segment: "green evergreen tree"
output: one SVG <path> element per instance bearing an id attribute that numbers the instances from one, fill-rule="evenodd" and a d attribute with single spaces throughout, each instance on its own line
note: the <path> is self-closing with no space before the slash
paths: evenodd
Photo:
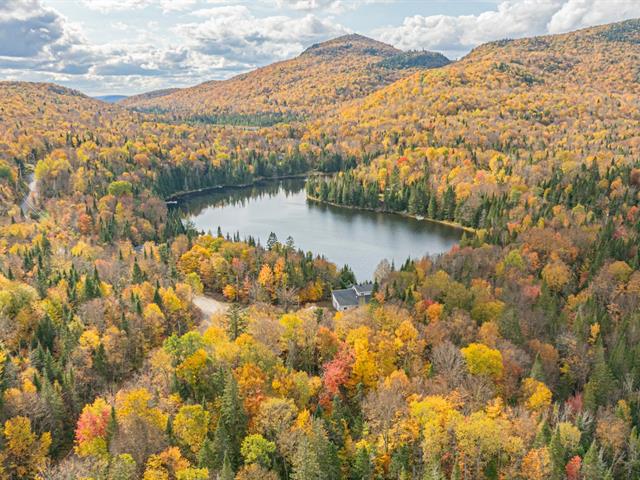
<path id="1" fill-rule="evenodd" d="M 110 416 L 109 421 L 107 425 L 107 436 L 106 434 L 107 442 L 107 446 L 118 432 L 118 425 L 116 415 L 116 411 L 114 406 L 111 406 Z"/>
<path id="2" fill-rule="evenodd" d="M 339 278 L 341 288 L 348 288 L 356 283 L 356 279 L 355 275 L 348 265 L 345 264 L 341 270 Z"/>
<path id="3" fill-rule="evenodd" d="M 436 199 L 435 194 L 432 193 L 430 197 L 427 209 L 427 214 L 428 218 L 433 219 L 438 219 L 438 208 L 437 201 Z"/>
<path id="4" fill-rule="evenodd" d="M 234 303 L 228 310 L 226 316 L 228 323 L 227 328 L 227 332 L 231 340 L 235 340 L 245 331 L 247 323 L 246 315 L 244 313 L 240 305 Z"/>
<path id="5" fill-rule="evenodd" d="M 53 384 L 46 378 L 44 378 L 41 385 L 38 406 L 32 414 L 38 419 L 38 423 L 42 429 L 51 432 L 52 438 L 52 443 L 50 451 L 54 456 L 62 453 L 66 445 L 72 440 L 73 429 L 68 427 L 69 424 L 65 405 L 58 383 Z"/>
<path id="6" fill-rule="evenodd" d="M 556 429 L 552 436 L 548 447 L 551 459 L 552 467 L 552 478 L 560 480 L 564 478 L 566 461 L 566 452 L 562 443 L 559 430 L 556 427 Z"/>
<path id="7" fill-rule="evenodd" d="M 615 387 L 615 381 L 612 373 L 605 359 L 604 348 L 601 340 L 598 340 L 595 349 L 595 356 L 593 369 L 584 390 L 584 405 L 592 411 L 596 411 L 598 406 L 606 405 Z"/>
<path id="8" fill-rule="evenodd" d="M 271 250 L 278 244 L 278 240 L 277 235 L 273 232 L 271 232 L 268 238 L 267 243 L 267 250 Z"/>
<path id="9" fill-rule="evenodd" d="M 536 354 L 536 356 L 530 372 L 529 377 L 544 383 L 546 384 L 546 381 L 542 364 L 539 354 Z"/>
<path id="10" fill-rule="evenodd" d="M 242 441 L 246 435 L 247 419 L 243 404 L 240 398 L 237 383 L 232 373 L 230 371 L 227 375 L 224 391 L 221 400 L 220 416 L 215 433 L 214 444 L 214 450 L 217 456 L 217 460 L 214 466 L 218 468 L 222 466 L 222 461 L 225 454 L 229 456 L 229 461 L 234 471 L 241 465 L 242 460 L 240 450 Z"/>
<path id="11" fill-rule="evenodd" d="M 224 456 L 221 470 L 219 480 L 234 480 L 235 477 L 234 470 L 229 459 L 228 453 L 225 452 Z"/>
<path id="12" fill-rule="evenodd" d="M 133 267 L 132 272 L 132 283 L 135 284 L 139 284 L 145 281 L 146 277 L 146 276 L 140 267 L 137 261 L 137 258 L 135 258 Z"/>
<path id="13" fill-rule="evenodd" d="M 324 480 L 325 478 L 321 469 L 317 452 L 307 437 L 304 437 L 299 443 L 292 460 L 292 472 L 290 478 L 292 480 Z"/>
<path id="14" fill-rule="evenodd" d="M 602 480 L 605 475 L 605 467 L 600 450 L 596 446 L 595 440 L 593 441 L 584 457 L 581 468 L 582 480 Z"/>
<path id="15" fill-rule="evenodd" d="M 214 442 L 207 438 L 204 442 L 202 447 L 198 453 L 198 462 L 199 466 L 203 468 L 207 468 L 210 470 L 215 470 L 217 466 L 218 457 L 216 453 L 215 448 Z"/>
<path id="16" fill-rule="evenodd" d="M 366 448 L 359 448 L 355 456 L 353 465 L 350 476 L 351 480 L 367 480 L 371 478 L 373 471 L 373 465 L 370 458 L 370 455 Z"/>

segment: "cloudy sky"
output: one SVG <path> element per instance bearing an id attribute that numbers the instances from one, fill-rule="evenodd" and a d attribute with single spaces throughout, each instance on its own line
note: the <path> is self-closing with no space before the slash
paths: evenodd
<path id="1" fill-rule="evenodd" d="M 307 46 L 345 33 L 356 32 L 384 41 L 402 49 L 431 49 L 457 59 L 478 44 L 491 40 L 560 32 L 640 16 L 640 0 L 0 0 L 0 80 L 51 81 L 78 89 L 88 94 L 131 94 L 161 88 L 192 85 L 211 79 L 222 79 L 259 66 L 297 55 Z"/>

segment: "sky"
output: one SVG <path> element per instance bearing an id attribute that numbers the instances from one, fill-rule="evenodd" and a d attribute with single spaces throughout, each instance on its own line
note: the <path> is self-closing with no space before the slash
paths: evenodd
<path id="1" fill-rule="evenodd" d="M 0 0 L 0 79 L 54 82 L 92 95 L 119 94 L 129 95 L 162 88 L 191 86 L 209 80 L 224 79 L 248 70 L 297 55 L 310 45 L 348 33 L 360 33 L 403 49 L 426 49 L 440 52 L 453 59 L 462 57 L 477 45 L 494 40 L 565 32 L 589 26 L 640 17 L 640 0 Z"/>

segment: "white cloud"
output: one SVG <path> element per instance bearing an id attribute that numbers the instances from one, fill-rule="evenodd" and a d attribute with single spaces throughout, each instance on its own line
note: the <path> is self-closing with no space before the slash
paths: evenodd
<path id="1" fill-rule="evenodd" d="M 65 32 L 62 19 L 53 11 L 42 7 L 38 0 L 7 0 L 0 4 L 0 56 L 11 57 L 35 57 L 44 53 L 48 46 L 63 40 Z"/>
<path id="2" fill-rule="evenodd" d="M 348 8 L 354 8 L 356 3 L 360 3 L 356 0 L 352 0 L 351 2 L 346 2 L 342 0 L 275 0 L 276 6 L 280 8 L 290 8 L 296 10 L 307 10 L 305 11 L 318 10 L 343 11 Z"/>
<path id="3" fill-rule="evenodd" d="M 66 0 L 0 0 L 0 78 L 56 81 L 93 93 L 132 93 L 150 89 L 191 85 L 212 79 L 222 79 L 260 65 L 294 56 L 310 45 L 348 32 L 336 12 L 350 10 L 366 4 L 398 2 L 406 11 L 408 3 L 397 0 L 75 0 L 72 10 Z M 477 15 L 407 16 L 402 24 L 377 30 L 373 36 L 403 49 L 424 48 L 442 51 L 451 56 L 457 56 L 484 42 L 501 38 L 563 32 L 586 26 L 640 16 L 640 0 L 498 0 L 494 9 Z M 73 23 L 48 5 L 54 5 L 79 23 Z"/>
<path id="4" fill-rule="evenodd" d="M 552 33 L 560 33 L 598 24 L 613 22 L 633 17 L 640 16 L 640 1 L 632 0 L 504 0 L 499 3 L 496 9 L 476 15 L 448 16 L 444 15 L 424 16 L 418 15 L 406 17 L 401 26 L 391 26 L 379 29 L 375 33 L 377 38 L 403 49 L 429 49 L 442 51 L 452 56 L 457 56 L 484 42 L 506 38 L 514 38 Z"/>
<path id="5" fill-rule="evenodd" d="M 309 44 L 347 33 L 346 29 L 340 25 L 309 13 L 301 18 L 282 16 L 255 17 L 246 6 L 235 5 L 212 8 L 196 11 L 194 15 L 204 19 L 203 21 L 179 25 L 174 30 L 183 37 L 189 46 L 200 53 L 223 57 L 250 65 L 259 64 L 290 57 L 299 53 Z"/>
<path id="6" fill-rule="evenodd" d="M 83 4 L 90 9 L 99 11 L 105 13 L 127 11 L 138 10 L 151 7 L 157 7 L 165 13 L 169 13 L 188 10 L 193 8 L 200 3 L 209 4 L 224 4 L 231 3 L 233 0 L 82 0 Z"/>
<path id="7" fill-rule="evenodd" d="M 83 0 L 84 5 L 91 9 L 100 11 L 104 13 L 119 11 L 134 10 L 144 8 L 153 5 L 154 0 Z"/>
<path id="8" fill-rule="evenodd" d="M 264 0 L 268 3 L 274 4 L 279 8 L 287 8 L 296 10 L 311 11 L 327 11 L 331 13 L 339 13 L 350 10 L 354 10 L 364 5 L 379 3 L 393 3 L 398 0 Z"/>
<path id="9" fill-rule="evenodd" d="M 610 23 L 640 16 L 640 1 L 634 0 L 568 0 L 562 7 L 550 20 L 548 26 L 549 33 L 558 33 L 565 32 L 579 28 L 600 24 Z"/>

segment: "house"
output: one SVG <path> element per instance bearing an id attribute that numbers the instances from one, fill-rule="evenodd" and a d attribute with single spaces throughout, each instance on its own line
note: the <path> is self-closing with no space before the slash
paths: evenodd
<path id="1" fill-rule="evenodd" d="M 358 284 L 346 289 L 332 290 L 332 304 L 337 311 L 345 311 L 354 308 L 358 306 L 367 304 L 371 299 L 374 285 L 370 282 L 368 283 Z"/>

